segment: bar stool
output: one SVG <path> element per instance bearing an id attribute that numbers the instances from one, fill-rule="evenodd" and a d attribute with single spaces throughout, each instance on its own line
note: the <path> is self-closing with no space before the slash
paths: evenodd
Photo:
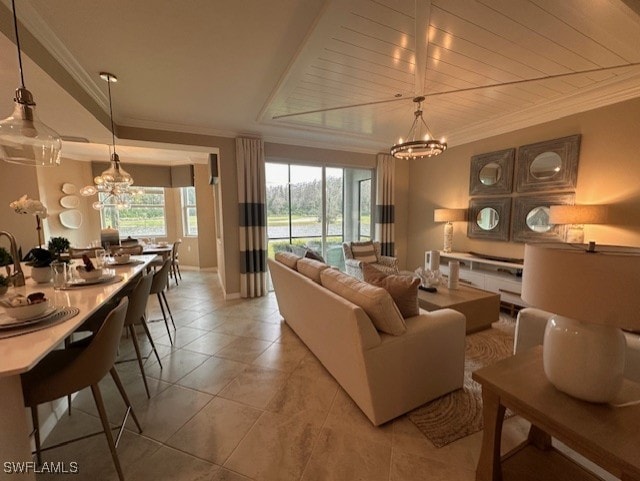
<path id="1" fill-rule="evenodd" d="M 46 450 L 103 433 L 106 437 L 114 464 L 120 481 L 124 479 L 116 448 L 130 412 L 140 434 L 142 430 L 126 393 L 114 366 L 129 300 L 123 299 L 116 308 L 111 311 L 99 329 L 89 342 L 71 346 L 67 349 L 52 351 L 31 370 L 21 375 L 25 406 L 30 408 L 33 422 L 37 461 L 40 466 L 42 462 L 38 414 L 37 408 L 39 404 L 52 401 L 90 386 L 103 427 L 102 431 L 68 441 L 46 448 Z M 115 441 L 112 436 L 111 429 L 98 383 L 108 373 L 110 373 L 127 407 L 126 412 Z"/>
<path id="2" fill-rule="evenodd" d="M 168 284 L 169 278 L 169 273 L 171 266 L 171 259 L 167 258 L 164 262 L 161 269 L 153 274 L 153 281 L 151 287 L 150 296 L 156 293 L 161 310 L 166 327 L 170 342 L 173 346 L 173 340 L 171 339 L 171 335 L 166 312 L 165 311 L 165 307 L 169 315 L 175 331 L 176 328 L 175 323 L 167 300 L 164 291 Z"/>
<path id="3" fill-rule="evenodd" d="M 123 327 L 128 328 L 136 353 L 138 363 L 142 376 L 145 388 L 148 398 L 150 398 L 150 392 L 148 386 L 144 369 L 143 360 L 138 341 L 135 326 L 140 325 L 143 327 L 161 369 L 162 369 L 161 361 L 145 319 L 145 313 L 152 283 L 154 276 L 150 273 L 142 276 L 128 297 L 129 302 Z M 118 361 L 122 363 L 127 361 Z"/>

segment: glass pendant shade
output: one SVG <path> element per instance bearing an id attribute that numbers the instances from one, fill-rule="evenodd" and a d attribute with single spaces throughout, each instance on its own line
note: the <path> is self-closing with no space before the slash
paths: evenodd
<path id="1" fill-rule="evenodd" d="M 81 195 L 88 196 L 100 194 L 99 200 L 93 203 L 92 207 L 97 210 L 101 210 L 105 207 L 114 207 L 119 210 L 130 208 L 131 204 L 130 196 L 136 193 L 130 189 L 134 181 L 132 177 L 125 169 L 121 167 L 119 157 L 115 150 L 115 141 L 111 93 L 110 83 L 117 82 L 117 78 L 112 74 L 105 72 L 101 72 L 100 77 L 108 83 L 109 87 L 108 93 L 113 151 L 109 168 L 94 178 L 94 185 L 90 185 L 83 187 L 80 191 Z"/>
<path id="2" fill-rule="evenodd" d="M 97 184 L 110 184 L 114 186 L 131 186 L 133 183 L 133 179 L 130 174 L 123 169 L 120 165 L 120 161 L 118 156 L 115 152 L 111 157 L 111 166 L 106 170 L 102 172 L 100 176 L 95 178 L 94 181 Z"/>
<path id="3" fill-rule="evenodd" d="M 17 164 L 31 166 L 55 166 L 60 165 L 61 158 L 60 156 L 62 144 L 60 137 L 55 131 L 47 126 L 38 119 L 35 109 L 35 105 L 31 94 L 27 89 L 19 88 L 16 92 L 16 96 L 13 114 L 0 122 L 0 157 L 5 161 Z"/>
<path id="4" fill-rule="evenodd" d="M 88 196 L 95 195 L 98 191 L 96 187 L 92 185 L 88 185 L 86 186 L 81 188 L 79 193 L 83 196 Z"/>
<path id="5" fill-rule="evenodd" d="M 101 200 L 93 203 L 93 209 L 100 210 L 107 206 L 114 206 L 118 209 L 122 210 L 130 207 L 130 195 L 135 194 L 129 189 L 133 183 L 133 179 L 129 173 L 121 167 L 118 155 L 115 152 L 111 157 L 111 163 L 110 167 L 94 178 L 94 185 L 89 185 L 80 189 L 81 196 L 90 196 L 99 193 L 107 194 Z"/>

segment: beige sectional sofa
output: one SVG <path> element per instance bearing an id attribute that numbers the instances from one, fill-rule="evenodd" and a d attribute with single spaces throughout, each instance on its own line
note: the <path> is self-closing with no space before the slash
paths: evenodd
<path id="1" fill-rule="evenodd" d="M 396 323 L 394 329 L 404 331 L 399 335 L 391 335 L 377 330 L 371 317 L 360 307 L 339 294 L 342 289 L 366 297 L 377 288 L 340 273 L 319 262 L 289 256 L 283 260 L 289 265 L 269 258 L 268 262 L 280 313 L 288 324 L 351 397 L 374 425 L 379 425 L 411 410 L 431 400 L 462 387 L 464 369 L 465 319 L 462 314 L 448 309 L 432 312 L 420 311 L 420 315 L 402 320 L 405 329 Z M 388 312 L 388 301 L 378 296 L 373 303 L 366 304 L 366 308 L 379 324 L 382 320 L 377 310 Z M 392 318 L 394 313 L 387 313 L 386 317 Z"/>

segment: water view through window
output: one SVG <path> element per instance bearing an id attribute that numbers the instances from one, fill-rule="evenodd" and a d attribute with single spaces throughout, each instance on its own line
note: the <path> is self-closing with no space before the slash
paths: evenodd
<path id="1" fill-rule="evenodd" d="M 269 240 L 269 255 L 273 256 L 276 251 L 288 250 L 303 255 L 306 249 L 312 249 L 322 256 L 327 263 L 344 269 L 344 261 L 342 250 L 342 242 L 369 238 L 371 230 L 371 212 L 372 170 L 298 165 L 294 164 L 266 163 L 267 202 L 267 233 Z"/>

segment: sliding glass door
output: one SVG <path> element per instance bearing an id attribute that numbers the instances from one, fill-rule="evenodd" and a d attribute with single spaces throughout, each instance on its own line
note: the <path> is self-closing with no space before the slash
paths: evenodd
<path id="1" fill-rule="evenodd" d="M 371 202 L 373 187 L 371 170 L 274 163 L 266 163 L 267 201 L 267 232 L 269 240 L 269 255 L 273 256 L 276 251 L 288 250 L 302 255 L 306 249 L 312 249 L 320 254 L 328 264 L 344 269 L 344 261 L 341 242 L 364 239 L 369 239 L 372 231 Z"/>

